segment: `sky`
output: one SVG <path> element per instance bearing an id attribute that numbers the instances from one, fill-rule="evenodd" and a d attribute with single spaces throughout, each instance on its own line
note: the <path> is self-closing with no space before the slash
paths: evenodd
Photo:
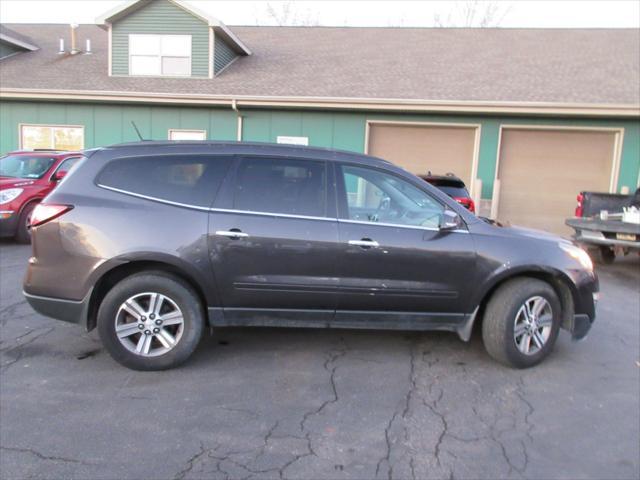
<path id="1" fill-rule="evenodd" d="M 192 0 L 186 1 L 229 25 L 269 25 L 282 24 L 336 26 L 364 26 L 425 27 L 440 26 L 449 27 L 484 26 L 543 28 L 640 28 L 640 0 L 594 0 L 588 1 L 568 0 L 510 1 L 506 0 L 496 1 L 471 0 L 467 1 L 394 1 L 334 0 L 316 1 Z M 0 23 L 94 23 L 96 17 L 121 4 L 123 0 L 0 0 Z"/>

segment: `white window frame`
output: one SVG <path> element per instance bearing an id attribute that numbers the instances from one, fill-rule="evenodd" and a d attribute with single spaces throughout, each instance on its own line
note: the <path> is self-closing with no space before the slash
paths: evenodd
<path id="1" fill-rule="evenodd" d="M 202 138 L 197 140 L 206 140 L 207 138 L 207 132 L 206 130 L 196 129 L 169 129 L 168 132 L 168 140 L 173 140 L 172 135 L 174 133 L 194 133 L 201 134 Z"/>
<path id="2" fill-rule="evenodd" d="M 193 54 L 192 35 L 188 34 L 185 35 L 181 34 L 128 34 L 128 68 L 129 76 L 149 77 L 163 77 L 184 78 L 192 76 L 192 58 Z M 162 48 L 162 37 L 188 37 L 189 41 L 189 56 L 163 55 Z M 132 37 L 152 37 L 157 38 L 160 45 L 160 50 L 158 55 L 132 55 L 131 50 Z M 146 74 L 132 74 L 132 57 L 141 56 L 159 58 L 159 72 L 157 72 Z M 188 58 L 188 73 L 175 75 L 164 74 L 162 71 L 162 61 L 164 57 L 171 58 Z"/>
<path id="3" fill-rule="evenodd" d="M 23 127 L 36 127 L 51 128 L 51 139 L 50 144 L 52 145 L 49 149 L 55 150 L 57 149 L 55 145 L 55 135 L 54 130 L 57 128 L 77 128 L 81 130 L 82 136 L 82 140 L 80 148 L 77 150 L 83 150 L 85 147 L 85 129 L 84 125 L 76 125 L 54 124 L 31 124 L 21 123 L 18 125 L 19 147 L 21 149 L 25 149 L 23 138 Z"/>

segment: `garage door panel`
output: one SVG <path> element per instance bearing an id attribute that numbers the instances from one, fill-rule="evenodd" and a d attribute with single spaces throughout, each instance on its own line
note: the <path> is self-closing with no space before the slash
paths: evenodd
<path id="1" fill-rule="evenodd" d="M 476 127 L 461 127 L 378 124 L 370 124 L 368 153 L 388 160 L 415 174 L 426 174 L 429 170 L 434 174 L 454 173 L 470 186 L 475 146 Z"/>
<path id="2" fill-rule="evenodd" d="M 572 230 L 564 225 L 565 219 L 573 215 L 577 193 L 582 190 L 609 191 L 613 155 L 616 137 L 614 132 L 525 130 L 504 130 L 502 135 L 499 170 L 500 190 L 498 216 L 501 221 L 550 231 L 564 235 L 570 234 Z"/>

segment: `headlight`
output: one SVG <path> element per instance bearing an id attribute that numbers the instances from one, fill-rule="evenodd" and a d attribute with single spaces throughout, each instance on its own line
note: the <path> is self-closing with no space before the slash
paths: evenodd
<path id="1" fill-rule="evenodd" d="M 585 250 L 572 244 L 566 243 L 559 243 L 560 248 L 562 249 L 581 264 L 581 266 L 588 270 L 593 271 L 593 264 L 591 259 Z"/>
<path id="2" fill-rule="evenodd" d="M 1 190 L 0 193 L 0 204 L 4 204 L 10 202 L 19 196 L 23 191 L 23 189 L 19 188 L 9 188 L 11 189 Z"/>

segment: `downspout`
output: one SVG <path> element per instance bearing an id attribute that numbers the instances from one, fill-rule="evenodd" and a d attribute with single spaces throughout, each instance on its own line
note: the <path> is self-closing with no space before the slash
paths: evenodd
<path id="1" fill-rule="evenodd" d="M 243 118 L 237 106 L 237 102 L 236 99 L 232 99 L 232 109 L 236 112 L 237 116 L 237 141 L 242 141 L 243 129 Z"/>

